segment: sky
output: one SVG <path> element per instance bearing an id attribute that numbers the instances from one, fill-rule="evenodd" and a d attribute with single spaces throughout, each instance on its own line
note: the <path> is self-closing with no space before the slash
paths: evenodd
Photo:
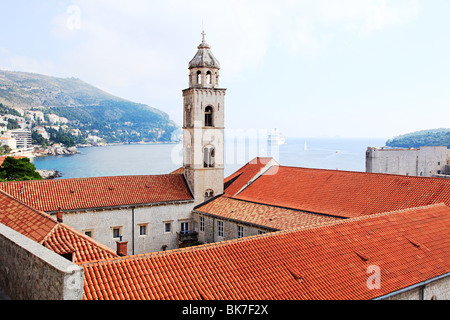
<path id="1" fill-rule="evenodd" d="M 122 0 L 18 0 L 14 1 L 0 0 L 2 26 L 0 30 L 0 69 L 40 73 L 60 77 L 76 77 L 114 95 L 163 110 L 181 127 L 183 107 L 182 90 L 188 87 L 188 63 L 195 55 L 203 30 L 215 56 L 221 63 L 220 87 L 227 88 L 225 104 L 225 126 L 231 130 L 267 130 L 277 127 L 286 137 L 355 138 L 387 138 L 419 130 L 450 127 L 450 0 L 229 0 L 225 1 L 205 0 L 184 1 Z"/>

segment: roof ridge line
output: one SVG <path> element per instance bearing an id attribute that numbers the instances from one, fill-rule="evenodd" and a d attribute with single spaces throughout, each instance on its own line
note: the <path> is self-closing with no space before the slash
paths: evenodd
<path id="1" fill-rule="evenodd" d="M 270 158 L 271 160 L 266 163 L 263 168 L 256 173 L 239 191 L 234 194 L 234 196 L 236 196 L 241 193 L 256 181 L 266 173 L 272 168 L 276 166 L 280 166 L 281 165 L 272 158 Z M 259 159 L 261 158 L 256 158 Z M 251 163 L 250 161 L 249 164 Z M 272 163 L 275 162 L 277 163 Z"/>
<path id="2" fill-rule="evenodd" d="M 389 176 L 413 179 L 435 180 L 437 179 L 440 180 L 449 180 L 447 179 L 438 178 L 434 177 L 416 176 L 410 176 L 398 174 L 378 173 L 372 172 L 358 171 L 329 169 L 321 168 L 298 167 L 294 166 L 278 165 L 282 168 L 290 168 L 304 170 L 312 170 L 321 171 L 334 172 L 349 173 L 353 173 L 365 175 Z"/>
<path id="3" fill-rule="evenodd" d="M 277 205 L 260 202 L 244 199 L 238 198 L 234 198 L 234 196 L 229 196 L 225 195 L 223 196 L 233 200 L 262 205 L 270 207 L 283 209 L 301 212 L 306 213 L 314 214 L 336 218 L 339 218 L 345 220 L 345 219 L 349 219 L 351 218 L 347 217 L 335 215 L 319 212 L 311 211 L 289 207 L 279 206 Z"/>

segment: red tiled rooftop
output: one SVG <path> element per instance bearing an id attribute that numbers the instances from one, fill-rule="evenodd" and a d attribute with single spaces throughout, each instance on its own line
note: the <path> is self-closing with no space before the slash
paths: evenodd
<path id="1" fill-rule="evenodd" d="M 183 174 L 184 170 L 184 169 L 185 168 L 181 167 L 177 169 L 170 173 L 173 174 Z"/>
<path id="2" fill-rule="evenodd" d="M 84 264 L 85 274 L 84 299 L 219 299 L 228 300 L 309 299 L 372 299 L 450 272 L 450 208 L 442 204 L 384 214 L 379 214 L 344 220 L 316 227 L 276 232 L 263 235 L 161 253 L 143 255 Z M 381 289 L 370 289 L 367 285 L 369 266 L 379 266 L 381 273 Z"/>
<path id="3" fill-rule="evenodd" d="M 250 182 L 259 174 L 263 173 L 263 169 L 266 167 L 270 167 L 270 165 L 273 161 L 273 158 L 263 157 L 257 157 L 245 165 L 240 169 L 228 177 L 224 180 L 225 188 L 224 193 L 229 196 L 233 196 L 237 193 Z"/>
<path id="4" fill-rule="evenodd" d="M 192 197 L 182 174 L 168 174 L 166 175 L 132 176 L 102 177 L 51 180 L 6 182 L 0 183 L 0 189 L 32 207 L 45 212 L 56 212 L 60 206 L 62 210 L 70 210 L 94 208 L 113 207 L 127 205 L 137 205 L 163 202 L 192 200 Z"/>
<path id="5" fill-rule="evenodd" d="M 70 227 L 64 224 L 58 224 L 50 234 L 45 239 L 42 244 L 51 250 L 61 255 L 69 253 L 74 253 L 73 262 L 78 264 L 92 261 L 105 260 L 118 257 L 118 255 L 111 249 Z"/>
<path id="6" fill-rule="evenodd" d="M 6 193 L 0 190 L 0 223 L 1 223 L 18 232 L 39 243 L 41 243 L 44 239 L 51 231 L 57 223 L 55 219 L 48 215 L 39 213 L 34 209 L 21 203 Z"/>
<path id="7" fill-rule="evenodd" d="M 0 223 L 43 245 L 53 251 L 59 254 L 74 253 L 74 263 L 79 263 L 117 257 L 117 254 L 105 246 L 86 236 L 64 224 L 57 223 L 56 219 L 45 213 L 34 209 L 18 201 L 2 191 L 0 191 Z"/>
<path id="8" fill-rule="evenodd" d="M 236 199 L 312 212 L 345 217 L 351 217 L 397 210 L 439 203 L 450 205 L 450 179 L 416 177 L 382 174 L 301 168 L 280 166 L 273 167 L 240 193 L 233 197 Z"/>
<path id="9" fill-rule="evenodd" d="M 255 225 L 269 228 L 275 230 L 282 230 L 291 229 L 304 226 L 309 226 L 331 221 L 342 220 L 340 218 L 288 209 L 248 202 L 223 196 L 196 208 L 195 211 L 201 213 L 205 213 L 216 217 L 249 223 Z"/>

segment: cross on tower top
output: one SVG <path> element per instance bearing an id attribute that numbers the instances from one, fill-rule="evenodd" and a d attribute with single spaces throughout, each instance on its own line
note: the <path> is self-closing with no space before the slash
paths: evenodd
<path id="1" fill-rule="evenodd" d="M 204 43 L 205 42 L 205 38 L 206 34 L 204 30 L 202 32 L 202 42 Z"/>

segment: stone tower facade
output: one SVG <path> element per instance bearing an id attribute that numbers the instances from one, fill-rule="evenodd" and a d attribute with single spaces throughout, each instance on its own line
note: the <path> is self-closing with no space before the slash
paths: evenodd
<path id="1" fill-rule="evenodd" d="M 223 193 L 224 169 L 224 100 L 227 89 L 219 88 L 219 76 L 220 64 L 214 56 L 205 40 L 205 32 L 202 32 L 203 38 L 196 54 L 189 64 L 189 88 L 183 91 L 184 110 L 183 139 L 183 172 L 195 199 L 195 206 L 215 196 Z"/>

